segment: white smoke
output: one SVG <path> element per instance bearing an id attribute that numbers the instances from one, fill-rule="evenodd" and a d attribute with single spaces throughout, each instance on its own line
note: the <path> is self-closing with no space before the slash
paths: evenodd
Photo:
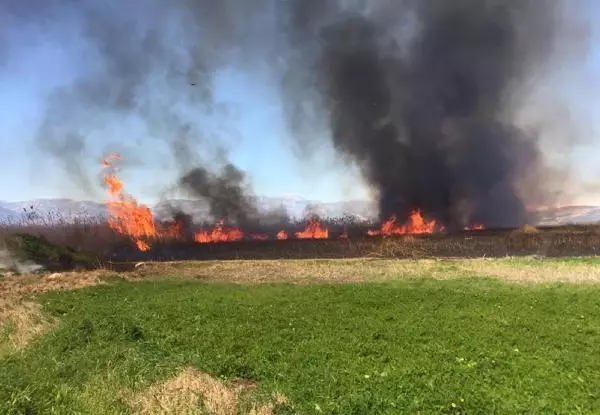
<path id="1" fill-rule="evenodd" d="M 30 273 L 38 271 L 43 269 L 44 267 L 31 261 L 22 261 L 17 258 L 6 249 L 0 249 L 0 271 L 10 271 L 15 272 L 22 274 Z"/>

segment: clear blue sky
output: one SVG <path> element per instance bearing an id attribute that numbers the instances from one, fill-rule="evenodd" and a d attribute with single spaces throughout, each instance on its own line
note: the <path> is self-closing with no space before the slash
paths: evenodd
<path id="1" fill-rule="evenodd" d="M 53 109 L 46 107 L 46 96 L 58 87 L 68 87 L 89 64 L 85 42 L 73 31 L 52 27 L 52 22 L 26 25 L 0 16 L 0 149 L 2 172 L 0 183 L 0 200 L 26 200 L 36 198 L 66 197 L 88 199 L 94 197 L 82 192 L 65 178 L 57 163 L 35 148 L 33 140 L 45 112 Z M 321 201 L 345 200 L 368 197 L 368 192 L 358 180 L 358 175 L 349 171 L 327 147 L 315 149 L 316 158 L 308 166 L 298 161 L 289 145 L 290 140 L 282 139 L 287 133 L 277 91 L 268 74 L 258 72 L 242 73 L 229 70 L 217 74 L 215 90 L 219 100 L 227 102 L 235 109 L 236 116 L 232 121 L 240 135 L 239 142 L 231 153 L 232 160 L 241 168 L 247 171 L 257 194 L 274 196 L 295 195 Z M 600 171 L 600 46 L 594 46 L 588 57 L 588 63 L 575 75 L 563 75 L 565 95 L 569 97 L 568 105 L 575 117 L 580 117 L 584 126 L 579 133 L 589 135 L 589 145 L 575 150 L 570 157 L 582 174 L 593 179 Z M 176 177 L 161 169 L 146 167 L 126 169 L 123 173 L 127 181 L 127 189 L 142 200 L 153 201 Z M 140 157 L 157 158 L 156 149 L 143 147 L 143 133 L 135 124 L 127 125 L 120 124 L 105 127 L 113 136 L 98 138 L 97 155 L 106 147 L 102 141 L 125 144 Z M 96 168 L 96 160 L 87 160 L 91 171 Z M 593 14 L 600 17 L 599 7 L 594 6 Z M 588 193 L 588 198 L 600 202 L 600 198 Z M 593 37 L 600 39 L 597 26 Z"/>

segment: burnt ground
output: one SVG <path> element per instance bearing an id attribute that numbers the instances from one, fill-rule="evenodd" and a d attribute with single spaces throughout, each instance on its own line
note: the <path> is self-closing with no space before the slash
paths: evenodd
<path id="1" fill-rule="evenodd" d="M 490 230 L 427 235 L 388 237 L 352 236 L 348 239 L 340 239 L 335 235 L 326 240 L 247 241 L 225 243 L 203 244 L 184 242 L 156 243 L 149 252 L 138 252 L 132 245 L 114 251 L 110 259 L 115 262 L 130 261 L 230 260 L 252 259 L 256 260 L 297 259 L 308 259 L 317 258 L 330 259 L 370 257 L 379 258 L 410 258 L 417 259 L 453 257 L 464 258 L 519 256 L 529 256 L 534 255 L 550 257 L 583 256 L 594 256 L 600 252 L 600 229 L 595 226 L 572 226 L 556 228 L 505 230 Z"/>

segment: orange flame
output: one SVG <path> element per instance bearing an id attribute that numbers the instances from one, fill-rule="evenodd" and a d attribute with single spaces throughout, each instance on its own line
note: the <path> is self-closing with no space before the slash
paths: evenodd
<path id="1" fill-rule="evenodd" d="M 143 241 L 142 238 L 149 238 L 157 236 L 157 232 L 154 222 L 152 213 L 150 209 L 143 205 L 138 205 L 137 201 L 130 196 L 124 193 L 124 186 L 121 180 L 113 173 L 105 173 L 103 179 L 108 191 L 109 196 L 117 200 L 111 200 L 106 202 L 109 213 L 108 223 L 111 228 L 121 234 L 131 237 L 141 251 L 146 251 L 150 249 L 149 244 Z M 112 154 L 102 161 L 103 168 L 107 169 L 112 167 L 114 161 L 122 157 L 118 154 Z"/>
<path id="2" fill-rule="evenodd" d="M 321 227 L 320 222 L 316 219 L 311 219 L 308 224 L 304 231 L 295 233 L 296 238 L 301 239 L 327 239 L 329 235 L 327 228 Z"/>
<path id="3" fill-rule="evenodd" d="M 431 234 L 439 227 L 438 223 L 434 220 L 429 221 L 424 218 L 419 210 L 416 210 L 411 213 L 407 222 L 401 225 L 397 224 L 397 218 L 393 215 L 388 221 L 384 222 L 380 230 L 369 230 L 368 234 L 372 236 L 382 235 L 385 236 L 409 234 Z"/>
<path id="4" fill-rule="evenodd" d="M 289 237 L 288 233 L 285 230 L 281 229 L 277 234 L 276 236 L 277 240 L 287 240 Z"/>
<path id="5" fill-rule="evenodd" d="M 145 242 L 141 240 L 137 240 L 136 243 L 137 248 L 141 251 L 144 252 L 148 251 L 150 250 L 150 246 Z"/>
<path id="6" fill-rule="evenodd" d="M 240 230 L 236 228 L 230 229 L 226 229 L 224 226 L 224 221 L 220 220 L 215 226 L 211 232 L 205 231 L 201 231 L 195 234 L 195 241 L 203 244 L 217 242 L 226 242 L 239 241 L 244 238 L 244 233 Z"/>

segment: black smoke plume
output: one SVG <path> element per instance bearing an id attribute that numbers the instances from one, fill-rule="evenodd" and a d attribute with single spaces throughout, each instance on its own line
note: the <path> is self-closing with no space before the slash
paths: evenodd
<path id="1" fill-rule="evenodd" d="M 450 0 L 333 2 L 293 0 L 280 9 L 291 53 L 284 87 L 294 128 L 314 123 L 314 112 L 305 111 L 307 102 L 320 106 L 329 126 L 334 148 L 359 165 L 364 176 L 379 194 L 379 207 L 382 220 L 394 215 L 406 217 L 412 209 L 419 209 L 453 227 L 480 222 L 490 226 L 516 226 L 530 219 L 518 184 L 530 174 L 544 178 L 534 184 L 536 193 L 553 172 L 544 166 L 537 137 L 519 129 L 510 120 L 511 96 L 540 70 L 553 52 L 562 2 L 537 0 Z M 301 139 L 306 140 L 307 133 L 302 130 Z"/>
<path id="2" fill-rule="evenodd" d="M 198 167 L 185 174 L 180 180 L 180 185 L 195 197 L 208 203 L 210 214 L 215 220 L 225 220 L 230 224 L 234 224 L 245 229 L 254 228 L 262 228 L 272 226 L 278 226 L 289 221 L 287 213 L 283 207 L 279 209 L 259 209 L 256 197 L 248 184 L 245 173 L 233 165 L 228 163 L 217 172 L 211 172 L 202 167 Z"/>
<path id="3" fill-rule="evenodd" d="M 225 219 L 238 225 L 247 225 L 251 219 L 258 218 L 258 211 L 255 205 L 253 198 L 245 184 L 245 174 L 231 164 L 227 164 L 222 169 L 222 171 L 216 174 L 208 171 L 201 167 L 196 168 L 189 172 L 181 178 L 180 182 L 182 186 L 196 196 L 208 202 L 211 216 L 218 219 Z"/>

